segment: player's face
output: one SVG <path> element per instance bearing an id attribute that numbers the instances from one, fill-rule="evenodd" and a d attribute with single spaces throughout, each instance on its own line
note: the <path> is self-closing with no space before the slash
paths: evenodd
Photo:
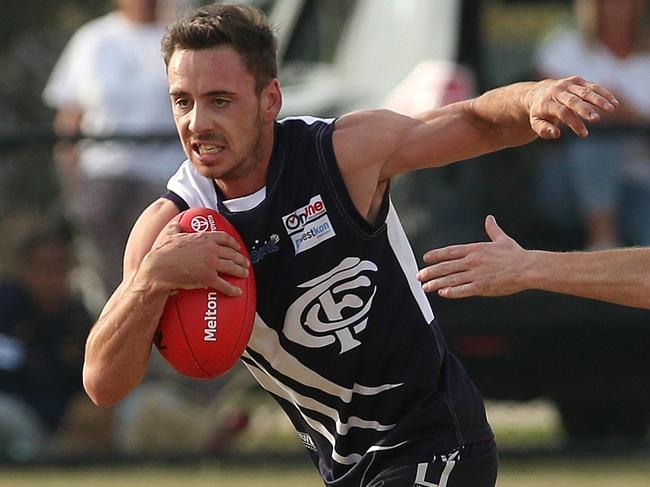
<path id="1" fill-rule="evenodd" d="M 258 97 L 255 91 L 255 79 L 242 62 L 240 55 L 230 47 L 224 47 L 196 50 L 177 50 L 169 60 L 168 74 L 173 111 L 176 124 L 185 152 L 200 173 L 205 176 L 228 184 L 254 176 L 260 172 L 264 157 L 268 157 L 267 145 L 273 139 L 266 136 L 279 109 L 279 88 L 276 80 L 270 82 Z"/>

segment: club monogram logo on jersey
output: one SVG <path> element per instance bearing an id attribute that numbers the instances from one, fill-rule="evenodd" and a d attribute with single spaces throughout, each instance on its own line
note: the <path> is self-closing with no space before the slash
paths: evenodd
<path id="1" fill-rule="evenodd" d="M 336 235 L 336 234 L 327 214 L 327 210 L 320 194 L 311 198 L 308 204 L 282 217 L 284 226 L 293 244 L 296 255 L 312 248 L 326 240 Z"/>
<path id="2" fill-rule="evenodd" d="M 338 342 L 341 355 L 361 344 L 357 337 L 367 326 L 368 316 L 377 288 L 373 281 L 374 274 L 378 269 L 374 263 L 354 257 L 348 257 L 333 269 L 318 277 L 297 286 L 308 290 L 287 309 L 283 332 L 289 340 L 307 347 L 316 348 L 324 347 Z"/>

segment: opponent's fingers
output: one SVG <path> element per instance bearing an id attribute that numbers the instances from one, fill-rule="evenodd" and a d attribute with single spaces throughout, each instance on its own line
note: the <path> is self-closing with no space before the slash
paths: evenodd
<path id="1" fill-rule="evenodd" d="M 453 245 L 427 251 L 423 256 L 423 261 L 428 264 L 434 264 L 438 262 L 460 259 L 467 255 L 473 249 L 473 244 L 464 244 L 460 245 Z"/>
<path id="2" fill-rule="evenodd" d="M 559 103 L 564 105 L 577 114 L 583 119 L 592 122 L 599 120 L 600 116 L 597 111 L 595 104 L 588 100 L 593 97 L 588 94 L 596 95 L 592 91 L 587 88 L 577 85 L 572 85 L 568 87 L 568 91 L 560 91 L 555 97 Z"/>
<path id="3" fill-rule="evenodd" d="M 493 242 L 499 239 L 506 238 L 510 238 L 500 227 L 496 222 L 496 218 L 492 215 L 488 215 L 485 220 L 485 224 L 484 225 L 486 233 Z"/>
<path id="4" fill-rule="evenodd" d="M 558 139 L 561 135 L 561 130 L 556 125 L 549 121 L 539 117 L 534 117 L 531 121 L 531 127 L 534 132 L 542 139 Z"/>
<path id="5" fill-rule="evenodd" d="M 463 284 L 456 286 L 450 287 L 446 287 L 438 290 L 438 295 L 445 298 L 450 299 L 456 299 L 469 297 L 479 295 L 476 284 L 471 282 L 469 283 Z"/>
<path id="6" fill-rule="evenodd" d="M 550 139 L 556 138 L 560 136 L 559 124 L 564 124 L 571 128 L 575 133 L 583 137 L 587 136 L 588 132 L 581 118 L 566 104 L 561 101 L 563 96 L 566 102 L 567 92 L 556 86 L 550 92 L 531 112 L 530 117 L 531 127 L 541 138 Z M 574 98 L 575 95 L 568 95 Z"/>
<path id="7" fill-rule="evenodd" d="M 570 128 L 573 132 L 582 137 L 588 137 L 588 132 L 587 127 L 579 114 L 571 108 L 562 103 L 558 99 L 559 105 L 556 114 L 558 120 Z"/>
<path id="8" fill-rule="evenodd" d="M 415 275 L 417 279 L 422 282 L 428 281 L 445 276 L 462 272 L 466 270 L 465 259 L 455 259 L 451 260 L 442 261 L 422 269 Z"/>
<path id="9" fill-rule="evenodd" d="M 427 281 L 422 284 L 422 289 L 426 292 L 433 292 L 444 288 L 455 287 L 471 282 L 468 272 L 460 272 L 454 274 L 441 277 Z"/>
<path id="10" fill-rule="evenodd" d="M 572 83 L 569 88 L 572 92 L 587 101 L 608 112 L 613 111 L 619 105 L 619 101 L 613 93 L 604 87 L 592 82 L 583 79 L 579 77 L 575 77 L 570 79 Z"/>

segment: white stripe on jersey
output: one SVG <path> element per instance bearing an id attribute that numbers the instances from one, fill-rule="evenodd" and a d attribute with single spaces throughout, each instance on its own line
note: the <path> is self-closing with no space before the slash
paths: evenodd
<path id="1" fill-rule="evenodd" d="M 319 433 L 331 444 L 332 450 L 332 459 L 336 462 L 343 465 L 353 465 L 359 462 L 363 457 L 363 453 L 353 453 L 346 455 L 342 455 L 335 450 L 335 439 L 332 433 L 320 422 L 306 415 L 298 408 L 297 408 L 304 420 L 311 428 Z M 246 364 L 249 370 L 262 386 L 268 391 L 296 405 L 284 385 L 281 386 L 268 380 L 269 376 L 264 372 L 251 365 Z M 374 445 L 369 448 L 366 453 L 376 451 L 392 449 L 404 445 L 406 441 L 393 445 Z"/>
<path id="2" fill-rule="evenodd" d="M 222 201 L 223 205 L 232 213 L 248 211 L 260 205 L 266 199 L 266 186 L 263 186 L 261 189 L 249 195 Z"/>
<path id="3" fill-rule="evenodd" d="M 425 293 L 416 277 L 418 271 L 417 264 L 414 258 L 412 249 L 391 200 L 389 210 L 386 220 L 388 239 L 391 246 L 403 271 L 404 275 L 413 295 L 416 300 L 427 323 L 430 323 L 434 318 L 433 312 Z"/>
<path id="4" fill-rule="evenodd" d="M 190 208 L 195 207 L 207 207 L 218 211 L 217 196 L 212 180 L 201 175 L 189 160 L 185 160 L 176 173 L 169 181 L 166 188 L 182 198 Z M 233 213 L 251 210 L 263 202 L 266 197 L 266 186 L 263 186 L 261 189 L 252 194 L 241 197 L 223 201 L 223 204 Z"/>
<path id="5" fill-rule="evenodd" d="M 265 324 L 260 316 L 256 315 L 254 326 L 248 346 L 253 351 L 263 357 L 275 371 L 292 379 L 306 386 L 318 389 L 341 400 L 346 403 L 350 403 L 354 394 L 367 395 L 367 396 L 376 395 L 382 392 L 402 386 L 404 383 L 390 384 L 385 384 L 373 387 L 366 386 L 355 383 L 352 388 L 346 388 L 337 384 L 318 374 L 304 365 L 282 347 L 277 332 Z"/>
<path id="6" fill-rule="evenodd" d="M 395 424 L 387 425 L 383 425 L 377 421 L 371 420 L 367 420 L 354 416 L 349 417 L 347 422 L 341 421 L 338 411 L 310 397 L 302 395 L 298 393 L 276 378 L 270 375 L 260 363 L 256 361 L 249 354 L 245 353 L 245 357 L 255 363 L 259 371 L 255 370 L 252 366 L 246 363 L 248 368 L 258 381 L 262 387 L 294 404 L 303 416 L 301 408 L 311 410 L 319 413 L 332 419 L 336 426 L 336 432 L 340 435 L 346 435 L 351 428 L 371 429 L 377 431 L 387 431 L 393 428 Z M 281 393 L 278 388 L 282 389 Z"/>
<path id="7" fill-rule="evenodd" d="M 203 176 L 197 171 L 189 160 L 185 160 L 181 165 L 177 172 L 170 179 L 167 185 L 167 189 L 173 192 L 184 200 L 187 205 L 191 208 L 196 207 L 206 207 L 216 210 L 218 209 L 216 192 L 211 179 Z"/>
<path id="8" fill-rule="evenodd" d="M 300 120 L 304 121 L 308 125 L 312 125 L 317 122 L 323 122 L 329 124 L 331 123 L 336 119 L 332 118 L 321 118 L 310 116 L 288 116 L 278 121 L 280 124 L 287 120 Z"/>

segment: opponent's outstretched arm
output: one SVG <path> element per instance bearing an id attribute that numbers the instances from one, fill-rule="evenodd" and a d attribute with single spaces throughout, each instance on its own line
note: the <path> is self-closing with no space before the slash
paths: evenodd
<path id="1" fill-rule="evenodd" d="M 498 226 L 492 215 L 486 217 L 485 228 L 491 241 L 449 246 L 429 251 L 424 256 L 425 263 L 430 264 L 417 274 L 426 292 L 437 292 L 440 296 L 448 298 L 460 298 L 472 296 L 500 296 L 512 294 L 529 289 L 536 289 L 596 299 L 631 306 L 650 309 L 650 248 L 628 248 L 588 252 L 550 252 L 524 249 Z"/>

